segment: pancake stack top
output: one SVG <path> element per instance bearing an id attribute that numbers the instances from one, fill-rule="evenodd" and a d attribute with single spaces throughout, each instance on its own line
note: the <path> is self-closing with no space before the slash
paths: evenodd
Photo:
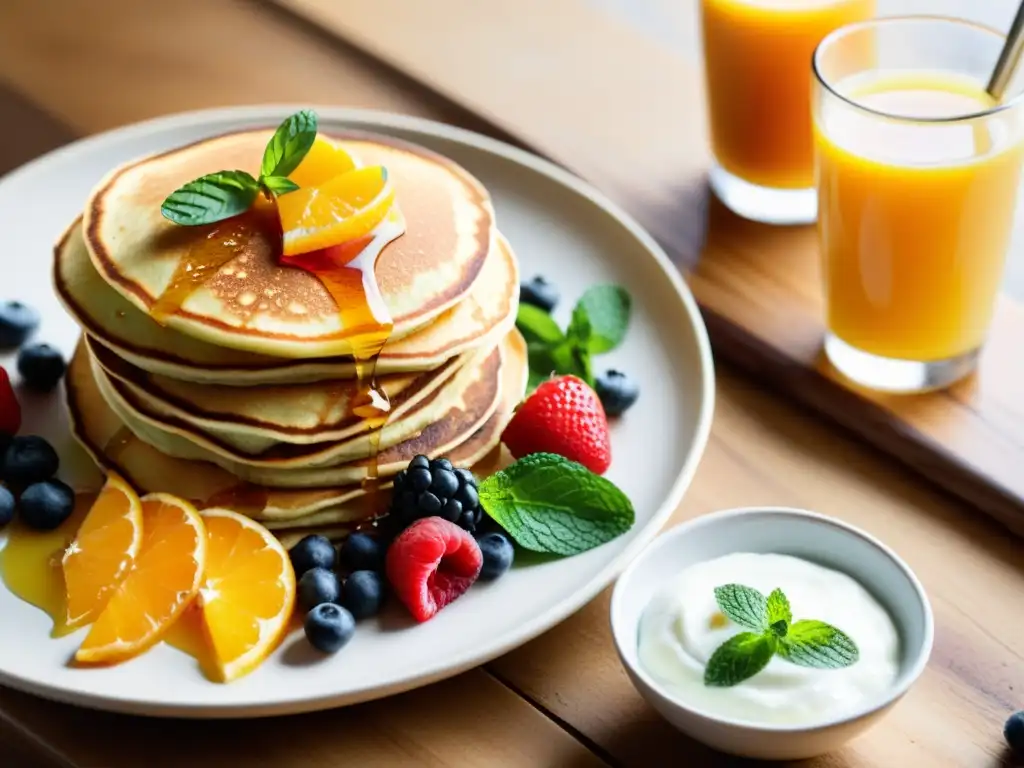
<path id="1" fill-rule="evenodd" d="M 228 506 L 258 519 L 285 538 L 317 530 L 337 538 L 384 507 L 388 494 L 367 493 L 367 479 L 376 476 L 382 487 L 417 454 L 448 457 L 455 465 L 470 467 L 492 452 L 526 385 L 526 346 L 514 327 L 520 278 L 514 252 L 498 231 L 487 190 L 465 170 L 433 152 L 389 138 L 362 134 L 323 137 L 366 165 L 384 165 L 396 195 L 386 219 L 359 245 L 357 257 L 315 269 L 282 259 L 280 225 L 260 207 L 216 224 L 181 227 L 161 216 L 161 201 L 181 184 L 226 167 L 255 173 L 272 131 L 258 130 L 214 138 L 117 168 L 101 181 L 56 248 L 54 279 L 59 297 L 84 331 L 67 375 L 68 402 L 75 435 L 102 468 L 118 472 L 143 492 L 167 491 L 204 505 Z"/>

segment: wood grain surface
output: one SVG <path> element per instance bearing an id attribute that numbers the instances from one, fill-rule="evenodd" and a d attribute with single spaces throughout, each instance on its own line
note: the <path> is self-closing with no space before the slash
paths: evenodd
<path id="1" fill-rule="evenodd" d="M 687 765 L 695 768 L 749 765 L 706 750 L 672 729 L 632 689 L 611 648 L 606 592 L 553 630 L 485 667 L 409 694 L 334 712 L 257 721 L 201 723 L 144 719 L 90 712 L 0 689 L 0 767 L 9 768 L 39 765 L 85 768 L 135 768 L 139 766 L 273 766 L 277 768 L 414 765 L 466 767 L 613 765 L 641 768 Z M 794 505 L 835 515 L 883 538 L 917 570 L 932 600 L 937 622 L 935 653 L 919 685 L 872 731 L 834 754 L 804 764 L 812 768 L 995 768 L 1005 763 L 1000 731 L 1007 713 L 1021 706 L 1024 687 L 1024 641 L 1015 607 L 1024 588 L 1024 566 L 1017 542 L 968 506 L 928 486 L 893 461 L 778 398 L 728 363 L 719 363 L 716 420 L 704 460 L 672 524 L 714 509 L 745 505 Z M 178 0 L 174 14 L 154 0 L 4 0 L 0 5 L 0 79 L 20 95 L 0 89 L 0 119 L 18 109 L 23 136 L 82 134 L 176 110 L 221 104 L 296 100 L 379 107 L 467 125 L 465 114 L 366 58 L 265 5 L 231 0 Z M 256 73 L 229 48 L 211 48 L 200 73 L 189 64 L 202 44 L 239 35 L 275 51 L 274 71 Z M 82 98 L 76 91 L 96 79 L 102 98 Z M 436 14 L 448 14 L 458 0 L 432 0 Z M 132 35 L 116 30 L 114 20 L 123 20 Z"/>
<path id="2" fill-rule="evenodd" d="M 480 3 L 473 0 L 449 0 L 440 14 L 432 3 L 411 3 L 406 0 L 275 0 L 283 7 L 330 30 L 594 182 L 635 215 L 663 244 L 683 270 L 703 310 L 716 354 L 820 411 L 994 517 L 1020 535 L 1024 529 L 1024 403 L 1017 395 L 1024 386 L 1024 370 L 1017 353 L 1024 341 L 1024 305 L 1008 295 L 1001 303 L 977 374 L 946 391 L 926 395 L 898 396 L 868 392 L 845 381 L 822 356 L 823 315 L 818 253 L 814 227 L 769 227 L 739 219 L 707 193 L 705 177 L 709 163 L 701 69 L 608 16 L 594 11 L 582 0 L 523 0 Z M 1019 274 L 1024 255 L 1024 229 L 1018 232 L 1009 274 Z M 675 14 L 695 14 L 694 1 L 675 4 Z M 1023 276 L 1016 294 L 1024 299 Z"/>

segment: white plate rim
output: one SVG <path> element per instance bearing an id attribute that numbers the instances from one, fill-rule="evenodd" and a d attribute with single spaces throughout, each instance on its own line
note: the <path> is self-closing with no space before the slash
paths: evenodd
<path id="1" fill-rule="evenodd" d="M 371 130 L 378 127 L 421 133 L 448 140 L 509 160 L 587 199 L 625 228 L 652 258 L 690 318 L 701 365 L 701 407 L 696 419 L 693 447 L 663 501 L 647 523 L 635 533 L 630 543 L 580 588 L 517 629 L 473 653 L 466 654 L 390 684 L 369 686 L 339 694 L 250 705 L 235 703 L 214 703 L 194 706 L 162 705 L 157 697 L 145 703 L 137 698 L 81 692 L 22 678 L 0 669 L 0 684 L 47 699 L 100 710 L 146 716 L 207 719 L 276 716 L 316 711 L 374 700 L 438 682 L 484 664 L 532 640 L 578 611 L 618 577 L 627 565 L 657 536 L 681 501 L 704 454 L 710 434 L 715 402 L 715 377 L 713 357 L 707 331 L 698 304 L 666 252 L 632 216 L 596 188 L 552 161 L 503 141 L 445 123 L 393 112 L 318 104 L 277 102 L 184 111 L 132 123 L 73 141 L 28 162 L 0 177 L 4 185 L 16 183 L 21 176 L 38 172 L 49 164 L 129 139 L 140 139 L 150 134 L 208 123 L 212 130 L 217 124 L 259 120 L 274 121 L 303 108 L 314 109 L 323 120 Z"/>

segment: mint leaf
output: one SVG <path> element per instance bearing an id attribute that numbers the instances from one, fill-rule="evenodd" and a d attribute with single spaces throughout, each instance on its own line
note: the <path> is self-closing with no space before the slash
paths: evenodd
<path id="1" fill-rule="evenodd" d="M 608 352 L 618 346 L 624 338 L 628 328 L 631 308 L 631 298 L 627 290 L 621 286 L 613 284 L 604 284 L 590 287 L 578 301 L 573 313 L 574 323 L 578 309 L 582 310 L 589 320 L 588 349 L 592 354 L 600 354 Z"/>
<path id="2" fill-rule="evenodd" d="M 792 623 L 792 614 L 790 605 L 788 599 L 781 589 L 776 588 L 769 595 L 767 599 L 768 623 L 774 624 L 780 621 L 786 622 L 787 624 Z"/>
<path id="3" fill-rule="evenodd" d="M 859 659 L 859 650 L 853 640 L 838 628 L 820 621 L 810 620 L 802 620 L 791 625 L 787 634 L 780 642 L 778 649 L 779 655 L 792 663 L 806 667 L 825 669 L 836 669 L 851 666 Z"/>
<path id="4" fill-rule="evenodd" d="M 788 623 L 785 619 L 781 619 L 774 622 L 769 626 L 769 631 L 777 637 L 781 638 L 785 637 L 788 631 Z"/>
<path id="5" fill-rule="evenodd" d="M 311 110 L 303 110 L 290 116 L 278 127 L 265 150 L 261 166 L 261 177 L 286 176 L 296 169 L 311 147 L 314 142 L 318 127 L 318 119 L 316 113 Z"/>
<path id="6" fill-rule="evenodd" d="M 714 588 L 716 601 L 721 611 L 735 623 L 745 628 L 762 633 L 768 629 L 769 624 L 767 602 L 765 597 L 755 589 L 738 584 L 728 584 Z"/>
<path id="7" fill-rule="evenodd" d="M 280 196 L 299 189 L 299 185 L 288 178 L 284 176 L 264 176 L 259 180 L 262 187 L 271 193 Z"/>
<path id="8" fill-rule="evenodd" d="M 190 226 L 212 223 L 235 216 L 249 209 L 259 193 L 259 185 L 256 179 L 244 171 L 235 170 L 212 173 L 191 181 L 169 195 L 162 203 L 161 212 L 164 217 L 176 224 Z"/>
<path id="9" fill-rule="evenodd" d="M 527 345 L 530 379 L 530 393 L 541 383 L 554 375 L 576 375 L 593 387 L 589 355 L 569 339 L 557 345 L 547 345 L 542 342 L 532 342 Z"/>
<path id="10" fill-rule="evenodd" d="M 571 317 L 570 323 L 566 331 L 566 337 L 585 347 L 589 352 L 589 347 L 593 331 L 588 312 L 585 306 L 580 301 L 574 308 Z"/>
<path id="11" fill-rule="evenodd" d="M 717 648 L 710 658 L 705 668 L 704 681 L 706 686 L 731 687 L 755 675 L 767 666 L 775 651 L 776 642 L 771 636 L 749 632 L 744 632 L 734 636 Z"/>
<path id="12" fill-rule="evenodd" d="M 499 523 L 520 546 L 533 551 L 563 555 L 578 554 L 607 542 L 628 531 L 635 521 L 634 509 L 627 496 L 610 481 L 563 457 L 548 453 L 536 453 L 524 457 L 481 482 L 479 486 L 479 502 L 489 516 Z"/>
<path id="13" fill-rule="evenodd" d="M 558 344 L 565 338 L 557 323 L 548 313 L 537 307 L 529 304 L 521 303 L 518 308 L 516 321 L 516 325 L 528 343 Z"/>

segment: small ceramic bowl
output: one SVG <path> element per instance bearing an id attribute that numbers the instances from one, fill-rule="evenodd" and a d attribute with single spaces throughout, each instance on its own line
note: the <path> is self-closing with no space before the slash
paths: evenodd
<path id="1" fill-rule="evenodd" d="M 610 613 L 612 632 L 620 659 L 637 690 L 663 716 L 687 735 L 720 751 L 751 758 L 782 760 L 811 758 L 834 750 L 875 723 L 902 697 L 923 671 L 933 645 L 933 615 L 927 596 L 911 569 L 891 550 L 875 538 L 840 521 L 816 513 L 786 508 L 748 508 L 711 513 L 666 531 L 636 557 L 619 578 L 613 592 Z M 689 565 L 737 552 L 790 554 L 845 573 L 860 582 L 888 611 L 899 634 L 901 652 L 899 676 L 888 691 L 845 717 L 804 725 L 775 725 L 732 719 L 701 711 L 665 688 L 640 666 L 638 654 L 638 630 L 643 613 L 657 590 Z"/>

